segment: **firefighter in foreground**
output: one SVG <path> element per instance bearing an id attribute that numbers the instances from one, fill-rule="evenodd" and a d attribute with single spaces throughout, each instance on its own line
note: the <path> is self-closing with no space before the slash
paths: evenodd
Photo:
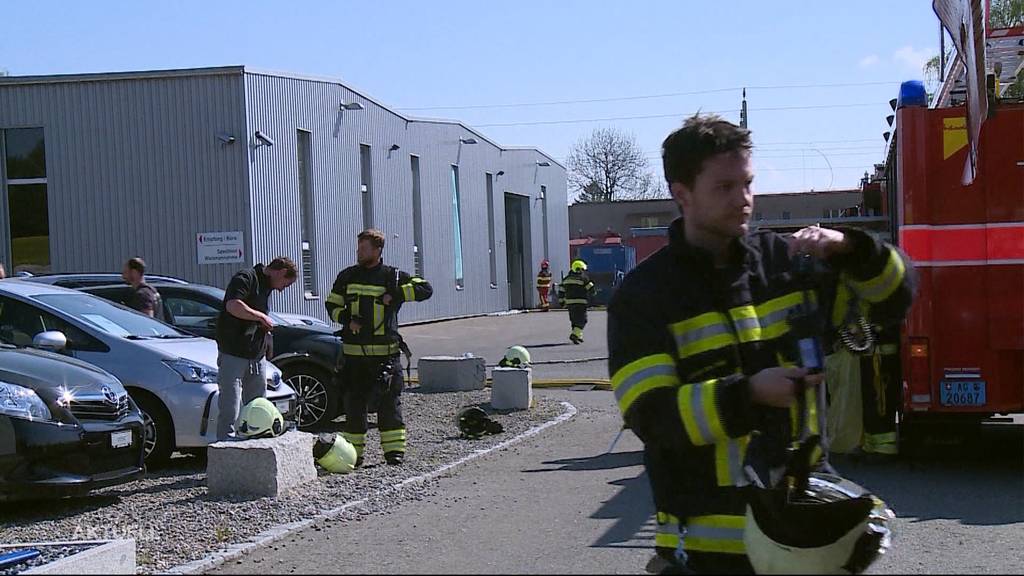
<path id="1" fill-rule="evenodd" d="M 744 468 L 746 448 L 753 434 L 796 439 L 800 433 L 818 433 L 814 413 L 806 421 L 810 430 L 794 430 L 796 391 L 806 385 L 806 405 L 813 407 L 819 378 L 796 366 L 796 348 L 788 337 L 787 316 L 804 303 L 805 296 L 793 273 L 793 255 L 809 252 L 829 273 L 819 279 L 825 288 L 841 279 L 880 317 L 901 318 L 911 302 L 911 268 L 899 251 L 876 241 L 863 232 L 812 227 L 801 230 L 789 241 L 769 231 L 748 233 L 753 206 L 750 132 L 714 115 L 696 115 L 663 142 L 664 174 L 683 216 L 670 226 L 670 245 L 651 256 L 629 274 L 611 301 L 608 318 L 609 366 L 614 392 L 626 424 L 645 443 L 644 455 L 658 517 L 657 550 L 666 571 L 750 573 L 753 569 L 744 540 L 749 479 Z M 833 305 L 818 296 L 823 311 Z"/>
<path id="2" fill-rule="evenodd" d="M 541 263 L 541 268 L 536 278 L 536 287 L 539 297 L 541 309 L 546 312 L 550 309 L 549 293 L 551 281 L 551 274 L 549 268 L 549 261 L 545 259 Z"/>
<path id="3" fill-rule="evenodd" d="M 400 397 L 404 384 L 399 356 L 405 346 L 398 332 L 398 313 L 403 303 L 424 301 L 432 296 L 432 287 L 423 279 L 383 264 L 381 257 L 386 237 L 380 230 L 368 229 L 358 234 L 357 265 L 347 268 L 339 273 L 325 304 L 331 318 L 342 326 L 343 353 L 346 358 L 342 376 L 346 385 L 345 402 L 346 422 L 342 436 L 355 447 L 357 455 L 356 467 L 362 465 L 367 429 L 367 409 L 369 401 L 376 395 L 378 399 L 378 428 L 385 460 L 390 465 L 402 465 L 406 451 L 406 430 L 402 417 Z"/>
<path id="4" fill-rule="evenodd" d="M 571 263 L 570 272 L 561 282 L 559 286 L 559 294 L 562 302 L 568 310 L 571 326 L 571 333 L 569 337 L 573 344 L 580 344 L 584 341 L 583 332 L 587 322 L 587 308 L 589 304 L 589 298 L 595 293 L 595 287 L 586 273 L 587 265 L 583 260 L 576 259 Z"/>

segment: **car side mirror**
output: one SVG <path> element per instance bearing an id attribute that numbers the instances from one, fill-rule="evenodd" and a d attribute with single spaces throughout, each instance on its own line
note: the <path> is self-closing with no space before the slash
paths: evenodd
<path id="1" fill-rule="evenodd" d="M 204 322 L 204 327 L 210 329 L 215 329 L 217 325 L 217 319 L 218 318 L 215 317 L 208 319 Z"/>
<path id="2" fill-rule="evenodd" d="M 39 349 L 55 352 L 61 352 L 67 348 L 68 342 L 65 334 L 59 331 L 48 331 L 37 334 L 33 339 L 33 347 Z"/>

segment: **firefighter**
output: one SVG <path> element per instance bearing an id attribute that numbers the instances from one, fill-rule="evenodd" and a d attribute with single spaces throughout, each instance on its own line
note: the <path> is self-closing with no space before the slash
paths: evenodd
<path id="1" fill-rule="evenodd" d="M 404 385 L 399 356 L 405 346 L 398 332 L 398 313 L 403 303 L 424 301 L 432 296 L 432 288 L 427 281 L 383 264 L 381 256 L 386 237 L 380 230 L 368 229 L 358 234 L 357 265 L 347 268 L 339 273 L 325 304 L 331 318 L 342 326 L 343 353 L 345 360 L 342 377 L 345 384 L 345 402 L 346 419 L 343 435 L 357 450 L 357 467 L 362 464 L 367 428 L 367 407 L 370 399 L 376 395 L 378 399 L 378 427 L 385 460 L 389 465 L 402 465 L 406 451 L 406 430 L 402 417 L 400 396 Z"/>
<path id="2" fill-rule="evenodd" d="M 808 252 L 820 265 L 814 279 L 816 288 L 844 279 L 878 316 L 901 319 L 909 306 L 912 293 L 912 269 L 901 252 L 859 231 L 805 227 L 788 240 L 769 231 L 748 232 L 753 201 L 750 132 L 715 115 L 695 115 L 663 142 L 663 162 L 666 180 L 683 216 L 671 224 L 669 244 L 637 266 L 613 295 L 608 314 L 609 368 L 613 389 L 626 425 L 644 442 L 644 459 L 659 519 L 658 538 L 667 545 L 679 536 L 681 542 L 671 571 L 750 573 L 743 538 L 747 504 L 742 487 L 751 483 L 744 469 L 746 448 L 753 434 L 795 440 L 802 435 L 819 433 L 815 408 L 821 378 L 795 366 L 799 358 L 786 318 L 805 304 L 804 281 L 795 273 L 793 256 Z M 804 382 L 810 413 L 802 430 L 797 428 L 796 392 Z M 826 313 L 832 306 L 816 290 L 814 298 Z M 671 516 L 679 521 L 679 532 L 664 530 Z M 784 452 L 767 462 L 775 468 Z"/>
<path id="3" fill-rule="evenodd" d="M 589 298 L 593 296 L 596 289 L 586 273 L 587 265 L 583 260 L 577 259 L 572 262 L 569 275 L 563 278 L 559 286 L 560 298 L 568 310 L 571 326 L 570 341 L 574 344 L 580 344 L 584 341 L 583 332 L 587 322 L 587 309 L 589 302 Z"/>
<path id="4" fill-rule="evenodd" d="M 546 312 L 550 310 L 549 292 L 551 281 L 551 274 L 549 268 L 549 261 L 545 259 L 541 263 L 541 267 L 536 278 L 536 287 L 539 297 L 541 309 Z"/>

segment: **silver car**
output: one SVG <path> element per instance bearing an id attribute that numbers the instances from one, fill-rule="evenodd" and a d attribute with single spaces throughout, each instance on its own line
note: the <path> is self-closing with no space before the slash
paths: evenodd
<path id="1" fill-rule="evenodd" d="M 44 284 L 8 279 L 0 283 L 0 332 L 6 340 L 22 346 L 30 346 L 37 335 L 48 332 L 44 345 L 100 367 L 120 380 L 144 415 L 147 464 L 156 465 L 166 462 L 174 451 L 201 448 L 215 441 L 218 415 L 217 346 L 213 340 L 193 336 L 166 324 L 104 299 L 78 291 Z M 281 378 L 281 371 L 266 361 L 267 396 L 287 419 L 293 419 L 295 393 Z"/>

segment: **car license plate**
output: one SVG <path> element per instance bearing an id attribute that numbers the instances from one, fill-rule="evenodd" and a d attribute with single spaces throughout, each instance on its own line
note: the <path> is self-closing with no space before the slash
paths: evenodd
<path id="1" fill-rule="evenodd" d="M 986 382 L 979 379 L 971 379 L 969 380 L 942 380 L 940 383 L 940 401 L 943 406 L 982 406 L 986 404 Z"/>
<path id="2" fill-rule="evenodd" d="M 111 444 L 112 448 L 121 448 L 131 446 L 133 438 L 131 429 L 124 431 L 119 431 L 111 433 Z"/>
<path id="3" fill-rule="evenodd" d="M 279 400 L 274 402 L 275 406 L 282 415 L 289 413 L 290 409 L 290 400 Z"/>

